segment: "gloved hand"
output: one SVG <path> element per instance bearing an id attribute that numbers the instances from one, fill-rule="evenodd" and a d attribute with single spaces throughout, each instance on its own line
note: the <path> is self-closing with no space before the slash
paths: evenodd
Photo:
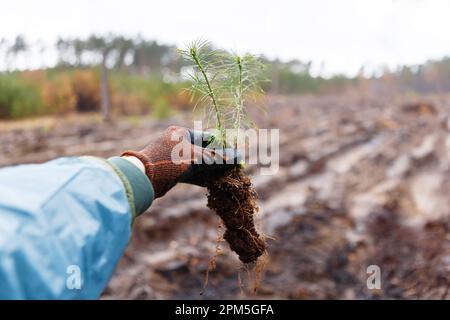
<path id="1" fill-rule="evenodd" d="M 209 133 L 192 131 L 184 127 L 171 126 L 153 143 L 149 144 L 143 149 L 139 151 L 126 151 L 121 156 L 134 156 L 141 160 L 145 167 L 146 174 L 150 180 L 154 189 L 156 199 L 162 196 L 179 182 L 183 182 L 201 186 L 205 186 L 206 182 L 215 177 L 219 177 L 225 171 L 231 168 L 239 163 L 238 155 L 236 151 L 231 149 L 212 149 L 207 147 L 212 136 Z"/>

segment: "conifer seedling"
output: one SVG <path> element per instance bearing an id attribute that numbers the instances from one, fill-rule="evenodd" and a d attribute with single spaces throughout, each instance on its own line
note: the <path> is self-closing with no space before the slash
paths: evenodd
<path id="1" fill-rule="evenodd" d="M 196 108 L 204 108 L 208 120 L 208 124 L 213 123 L 215 145 L 221 148 L 237 148 L 239 139 L 238 134 L 240 129 L 244 129 L 254 126 L 247 112 L 247 101 L 262 92 L 260 85 L 263 80 L 264 64 L 255 56 L 248 54 L 241 56 L 222 50 L 215 50 L 208 41 L 195 41 L 179 52 L 190 63 L 192 70 L 189 76 L 192 82 L 189 92 L 196 103 Z M 256 262 L 260 256 L 266 252 L 266 245 L 265 241 L 255 228 L 254 217 L 258 210 L 257 201 L 257 194 L 252 185 L 250 178 L 244 173 L 242 165 L 238 164 L 229 168 L 220 178 L 215 177 L 209 181 L 205 181 L 208 191 L 208 207 L 215 211 L 221 218 L 226 228 L 224 238 L 229 244 L 231 249 L 236 252 L 243 263 L 249 263 Z M 236 134 L 230 143 L 226 136 L 227 129 L 232 129 Z"/>

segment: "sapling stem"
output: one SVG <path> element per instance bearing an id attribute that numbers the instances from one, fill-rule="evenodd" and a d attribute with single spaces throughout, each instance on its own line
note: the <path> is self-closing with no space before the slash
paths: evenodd
<path id="1" fill-rule="evenodd" d="M 242 71 L 242 67 L 241 60 L 240 56 L 236 56 L 235 60 L 238 67 L 238 93 L 236 111 L 236 117 L 234 125 L 234 129 L 237 131 L 236 134 L 234 141 L 235 147 L 237 149 L 239 130 L 241 126 L 241 113 L 243 109 L 243 92 Z"/>
<path id="2" fill-rule="evenodd" d="M 197 55 L 195 48 L 191 48 L 190 51 L 193 60 L 199 69 L 204 79 L 208 89 L 208 95 L 210 96 L 215 111 L 217 128 L 218 129 L 221 136 L 223 147 L 225 147 L 225 140 L 223 134 L 222 122 L 221 121 L 220 112 L 215 94 L 213 90 L 207 74 L 204 68 Z"/>
<path id="3" fill-rule="evenodd" d="M 208 87 L 208 94 L 211 98 L 214 109 L 216 113 L 217 128 L 221 133 L 222 131 L 222 123 L 220 120 L 220 114 L 219 107 L 217 104 L 216 95 L 215 95 L 213 90 L 209 81 L 208 75 L 206 73 L 205 69 L 200 61 L 197 56 L 196 50 L 192 48 L 191 51 L 192 58 L 193 58 L 195 63 L 202 74 L 202 75 L 205 80 L 206 84 Z"/>

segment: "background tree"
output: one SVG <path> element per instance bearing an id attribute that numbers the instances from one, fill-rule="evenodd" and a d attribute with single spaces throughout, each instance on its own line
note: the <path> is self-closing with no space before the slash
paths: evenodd
<path id="1" fill-rule="evenodd" d="M 15 39 L 9 50 L 9 54 L 12 56 L 14 63 L 14 68 L 18 68 L 17 61 L 18 58 L 21 54 L 25 54 L 28 49 L 28 46 L 26 41 L 24 37 L 20 35 L 17 35 Z"/>
<path id="2" fill-rule="evenodd" d="M 125 67 L 126 59 L 129 54 L 133 55 L 135 50 L 135 45 L 132 39 L 129 39 L 122 36 L 118 36 L 120 37 L 115 37 L 113 45 L 116 51 L 116 57 L 114 67 L 116 69 L 121 70 Z"/>
<path id="3" fill-rule="evenodd" d="M 6 38 L 2 38 L 0 41 L 0 53 L 4 62 L 4 67 L 7 72 L 9 69 L 9 60 L 8 51 L 9 43 L 7 39 Z"/>
<path id="4" fill-rule="evenodd" d="M 110 35 L 105 37 L 101 37 L 93 35 L 87 39 L 86 45 L 86 49 L 94 54 L 100 61 L 100 70 L 101 68 L 100 82 L 101 111 L 103 119 L 107 121 L 110 120 L 111 115 L 110 112 L 111 109 L 109 84 L 108 65 L 108 59 L 116 48 L 117 43 L 114 38 L 114 37 Z"/>
<path id="5" fill-rule="evenodd" d="M 66 66 L 70 65 L 69 53 L 71 46 L 71 45 L 70 41 L 59 37 L 56 43 L 56 49 L 58 53 L 58 66 Z"/>
<path id="6" fill-rule="evenodd" d="M 78 67 L 82 67 L 83 65 L 83 59 L 82 61 L 83 54 L 86 49 L 86 42 L 80 39 L 76 38 L 77 39 L 73 39 L 70 44 L 72 46 L 75 58 L 75 65 Z"/>
<path id="7" fill-rule="evenodd" d="M 43 39 L 39 39 L 34 44 L 37 50 L 39 57 L 40 64 L 40 68 L 44 69 L 45 67 L 45 53 L 47 49 L 47 48 L 46 44 L 41 40 Z"/>
<path id="8" fill-rule="evenodd" d="M 151 74 L 155 76 L 160 75 L 162 72 L 163 67 L 169 65 L 170 61 L 170 53 L 171 47 L 167 45 L 161 45 L 154 41 L 148 41 L 142 40 L 136 44 L 136 49 L 134 55 L 133 64 L 137 69 L 139 73 L 143 75 L 147 75 Z"/>

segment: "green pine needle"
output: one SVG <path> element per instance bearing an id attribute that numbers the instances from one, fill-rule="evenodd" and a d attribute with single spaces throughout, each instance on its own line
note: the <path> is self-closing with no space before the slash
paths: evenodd
<path id="1" fill-rule="evenodd" d="M 222 147 L 226 147 L 225 129 L 243 129 L 254 126 L 247 112 L 246 101 L 262 93 L 261 84 L 265 80 L 264 75 L 266 67 L 256 56 L 248 54 L 241 56 L 221 50 L 214 50 L 210 42 L 201 40 L 190 43 L 185 49 L 178 51 L 191 65 L 193 72 L 189 74 L 192 84 L 189 90 L 192 99 L 196 100 L 196 105 L 202 105 L 206 107 L 208 121 L 214 118 L 218 135 L 218 139 Z M 235 137 L 235 147 L 237 147 L 237 137 Z"/>

